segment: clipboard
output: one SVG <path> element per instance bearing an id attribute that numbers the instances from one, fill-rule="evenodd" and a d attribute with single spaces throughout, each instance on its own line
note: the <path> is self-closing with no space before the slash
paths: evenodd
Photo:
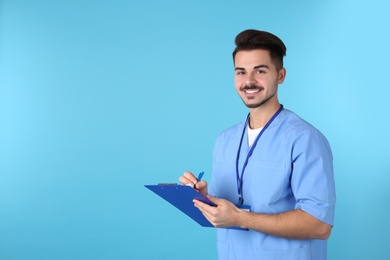
<path id="1" fill-rule="evenodd" d="M 212 206 L 216 206 L 216 205 L 200 193 L 191 187 L 183 185 L 171 184 L 160 184 L 156 185 L 143 185 L 152 191 L 184 213 L 195 221 L 199 224 L 204 227 L 214 227 L 204 216 L 199 209 L 194 206 L 193 200 L 195 199 L 203 202 Z"/>

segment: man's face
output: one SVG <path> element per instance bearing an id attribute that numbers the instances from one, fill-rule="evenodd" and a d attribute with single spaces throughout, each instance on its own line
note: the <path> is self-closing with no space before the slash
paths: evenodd
<path id="1" fill-rule="evenodd" d="M 249 108 L 257 108 L 265 104 L 272 102 L 278 102 L 277 95 L 278 84 L 283 83 L 285 76 L 285 69 L 283 68 L 278 71 L 272 62 L 268 50 L 252 50 L 250 51 L 238 51 L 235 57 L 235 86 L 237 92 L 245 104 Z"/>

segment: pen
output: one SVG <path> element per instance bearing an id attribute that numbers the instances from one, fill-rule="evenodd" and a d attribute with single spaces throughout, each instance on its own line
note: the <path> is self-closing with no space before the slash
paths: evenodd
<path id="1" fill-rule="evenodd" d="M 203 170 L 202 172 L 199 173 L 197 180 L 197 182 L 201 181 L 202 178 L 204 174 Z M 194 189 L 196 189 L 196 182 L 193 186 Z"/>

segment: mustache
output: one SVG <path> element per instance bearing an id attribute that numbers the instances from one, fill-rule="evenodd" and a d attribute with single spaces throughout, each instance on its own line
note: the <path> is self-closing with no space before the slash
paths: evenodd
<path id="1" fill-rule="evenodd" d="M 264 88 L 260 86 L 252 85 L 245 85 L 245 86 L 240 89 L 243 90 L 251 90 L 256 89 L 263 90 Z"/>

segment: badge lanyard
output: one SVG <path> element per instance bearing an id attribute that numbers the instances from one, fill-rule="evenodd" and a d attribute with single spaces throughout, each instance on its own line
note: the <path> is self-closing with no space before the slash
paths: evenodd
<path id="1" fill-rule="evenodd" d="M 252 154 L 256 146 L 258 141 L 263 133 L 268 127 L 272 122 L 279 114 L 283 109 L 283 105 L 280 105 L 280 107 L 278 110 L 267 123 L 263 128 L 256 138 L 251 147 L 246 157 L 243 167 L 242 168 L 241 175 L 240 177 L 239 170 L 239 162 L 241 149 L 243 141 L 243 139 L 249 119 L 250 114 L 248 114 L 242 133 L 239 146 L 237 153 L 236 160 L 236 173 L 237 187 L 239 199 L 238 206 L 242 206 L 244 202 L 242 189 L 243 187 L 243 179 L 246 167 L 248 163 L 248 161 Z"/>

